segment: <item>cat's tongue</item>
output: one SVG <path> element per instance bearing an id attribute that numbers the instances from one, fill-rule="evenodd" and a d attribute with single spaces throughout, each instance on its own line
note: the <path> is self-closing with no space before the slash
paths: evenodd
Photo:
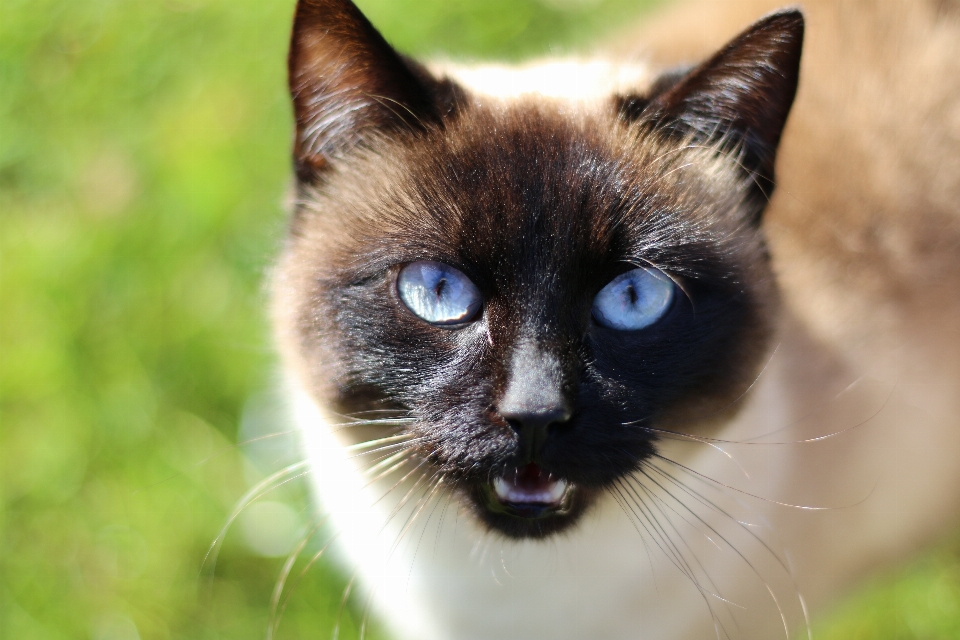
<path id="1" fill-rule="evenodd" d="M 503 503 L 541 505 L 559 505 L 562 500 L 567 489 L 567 482 L 561 479 L 554 479 L 551 474 L 545 473 L 537 464 L 531 463 L 515 472 L 495 479 L 493 485 L 497 498 Z"/>

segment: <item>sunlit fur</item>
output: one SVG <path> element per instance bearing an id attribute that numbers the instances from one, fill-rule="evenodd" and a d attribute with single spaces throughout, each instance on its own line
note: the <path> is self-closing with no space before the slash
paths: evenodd
<path id="1" fill-rule="evenodd" d="M 684 77 L 656 66 L 700 61 L 776 4 L 764 0 L 698 3 L 648 24 L 620 50 L 642 50 L 656 62 L 646 73 L 630 54 L 607 99 L 597 90 L 526 95 L 505 75 L 505 90 L 489 95 L 491 72 L 431 81 L 423 68 L 401 69 L 405 84 L 391 84 L 392 72 L 367 77 L 340 66 L 326 86 L 310 84 L 323 65 L 322 38 L 305 37 L 308 66 L 290 61 L 299 128 L 295 161 L 300 179 L 290 238 L 273 274 L 274 316 L 295 416 L 325 519 L 321 525 L 352 581 L 347 594 L 404 638 L 527 638 L 784 639 L 809 630 L 809 615 L 882 560 L 898 558 L 954 521 L 960 477 L 952 452 L 960 450 L 960 354 L 960 165 L 960 31 L 953 2 L 811 1 L 798 104 L 786 128 L 772 180 L 772 153 L 779 131 L 759 153 L 709 119 L 651 117 L 647 107 Z M 631 348 L 659 363 L 656 388 L 631 372 L 602 378 L 612 407 L 580 446 L 583 467 L 556 458 L 556 465 L 589 489 L 571 518 L 544 529 L 492 520 L 471 496 L 470 487 L 513 463 L 511 431 L 483 412 L 503 388 L 505 351 L 545 327 L 576 335 L 579 306 L 618 272 L 596 268 L 612 255 L 622 263 L 655 266 L 675 277 L 687 304 L 676 318 L 712 321 L 667 338 Z M 484 254 L 500 256 L 501 265 L 469 274 L 484 292 L 509 282 L 500 314 L 471 333 L 436 333 L 399 313 L 389 280 L 403 261 L 444 258 L 459 269 L 484 263 Z M 345 3 L 316 1 L 309 6 L 336 5 L 361 56 L 390 57 Z M 643 79 L 632 93 L 619 82 L 627 76 Z M 428 96 L 409 92 L 415 78 L 422 78 Z M 282 611 L 282 580 L 273 603 Z"/>

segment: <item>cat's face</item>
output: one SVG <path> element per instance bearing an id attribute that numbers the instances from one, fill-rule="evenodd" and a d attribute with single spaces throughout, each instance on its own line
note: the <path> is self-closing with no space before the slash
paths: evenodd
<path id="1" fill-rule="evenodd" d="M 614 96 L 590 109 L 533 97 L 509 103 L 479 97 L 397 56 L 348 2 L 302 2 L 298 10 L 291 56 L 291 81 L 297 113 L 298 203 L 288 244 L 277 270 L 275 308 L 286 357 L 322 405 L 347 416 L 392 415 L 423 472 L 466 498 L 482 522 L 511 537 L 538 537 L 560 531 L 575 522 L 595 497 L 656 454 L 657 436 L 666 430 L 697 431 L 726 418 L 754 377 L 766 347 L 776 296 L 758 219 L 770 189 L 774 151 L 795 90 L 802 22 L 795 13 L 767 19 L 700 68 L 634 96 Z M 383 428 L 356 432 L 383 437 Z"/>

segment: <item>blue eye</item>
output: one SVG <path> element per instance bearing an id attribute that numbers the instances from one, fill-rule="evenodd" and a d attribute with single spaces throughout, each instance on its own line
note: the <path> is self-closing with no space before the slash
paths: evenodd
<path id="1" fill-rule="evenodd" d="M 432 261 L 421 261 L 408 264 L 400 270 L 397 280 L 397 291 L 402 302 L 418 317 L 431 324 L 448 325 L 459 324 L 471 321 L 479 310 L 482 300 L 479 290 L 462 272 L 445 264 Z"/>
<path id="2" fill-rule="evenodd" d="M 606 327 L 625 331 L 642 329 L 653 324 L 663 316 L 669 308 L 673 299 L 675 284 L 661 271 L 651 268 L 638 268 L 622 274 L 614 279 L 599 292 L 594 300 L 592 312 L 596 321 Z"/>

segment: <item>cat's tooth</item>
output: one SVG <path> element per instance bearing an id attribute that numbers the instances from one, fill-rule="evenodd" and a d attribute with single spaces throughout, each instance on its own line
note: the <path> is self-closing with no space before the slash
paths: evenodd
<path id="1" fill-rule="evenodd" d="M 552 483 L 549 490 L 550 500 L 551 503 L 558 503 L 562 500 L 567 488 L 567 482 L 561 478 Z"/>
<path id="2" fill-rule="evenodd" d="M 512 485 L 500 477 L 494 478 L 493 484 L 494 490 L 496 494 L 501 500 L 510 501 L 510 497 L 512 492 Z"/>

